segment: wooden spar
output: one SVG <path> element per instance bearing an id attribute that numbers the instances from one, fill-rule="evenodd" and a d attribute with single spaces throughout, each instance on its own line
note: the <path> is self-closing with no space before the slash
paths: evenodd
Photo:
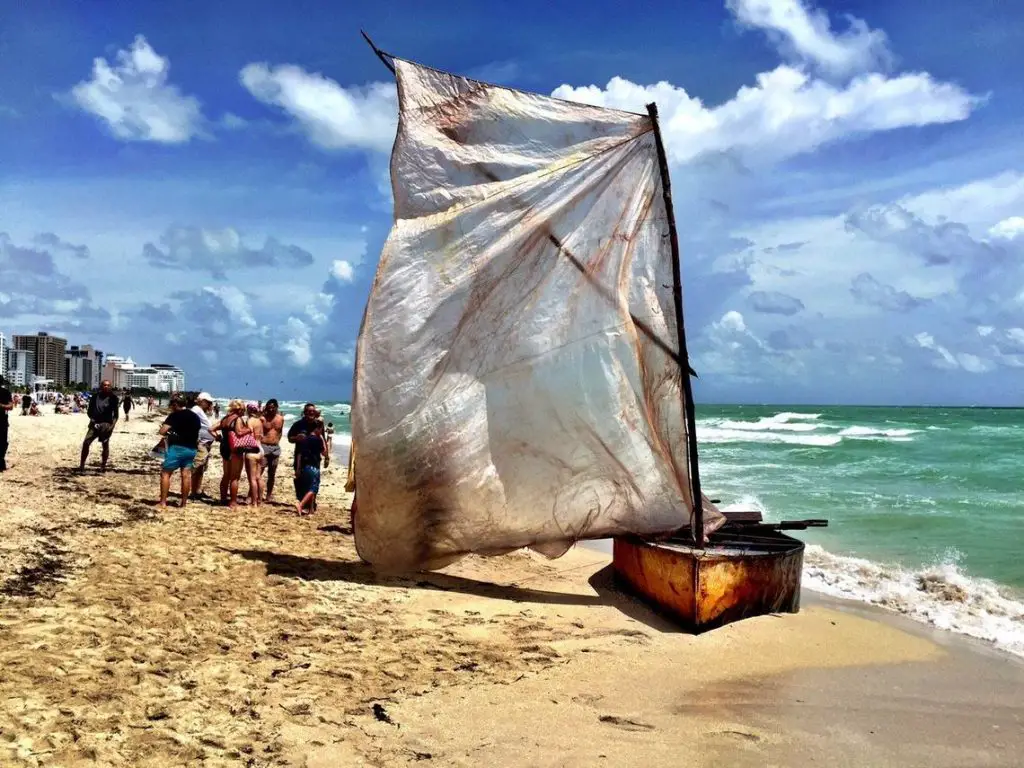
<path id="1" fill-rule="evenodd" d="M 378 48 L 366 32 L 361 30 L 360 32 L 362 36 L 385 66 L 390 70 L 392 74 L 397 74 L 394 66 L 389 60 L 390 56 Z"/>
<path id="2" fill-rule="evenodd" d="M 673 293 L 678 340 L 678 353 L 681 371 L 681 387 L 688 439 L 688 451 L 693 502 L 693 513 L 691 521 L 691 533 L 697 546 L 703 548 L 706 542 L 703 521 L 703 499 L 699 475 L 694 405 L 689 374 L 691 369 L 687 352 L 683 314 L 680 253 L 674 214 L 667 157 L 660 130 L 657 105 L 653 102 L 646 105 L 652 124 L 661 176 L 663 196 L 667 216 L 672 257 L 673 283 Z"/>

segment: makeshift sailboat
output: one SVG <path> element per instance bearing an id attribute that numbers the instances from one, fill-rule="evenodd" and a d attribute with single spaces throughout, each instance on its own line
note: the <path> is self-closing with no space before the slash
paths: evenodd
<path id="1" fill-rule="evenodd" d="M 395 222 L 382 252 L 358 338 L 352 414 L 353 445 L 359 449 L 354 534 L 359 557 L 383 571 L 437 570 L 468 554 L 498 555 L 526 547 L 556 558 L 580 540 L 613 538 L 615 571 L 633 590 L 690 627 L 698 630 L 754 614 L 798 610 L 803 544 L 755 518 L 725 514 L 702 494 L 683 316 L 680 266 L 667 163 L 654 104 L 644 114 L 576 103 L 476 81 L 385 54 L 368 41 L 398 81 L 398 128 L 391 159 Z"/>

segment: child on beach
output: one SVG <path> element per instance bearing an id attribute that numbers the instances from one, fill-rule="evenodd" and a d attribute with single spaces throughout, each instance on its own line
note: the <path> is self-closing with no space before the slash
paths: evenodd
<path id="1" fill-rule="evenodd" d="M 313 428 L 296 446 L 296 472 L 295 479 L 297 503 L 296 508 L 299 515 L 304 515 L 307 506 L 311 514 L 316 508 L 316 498 L 319 491 L 321 460 L 329 455 L 322 422 L 318 422 Z"/>

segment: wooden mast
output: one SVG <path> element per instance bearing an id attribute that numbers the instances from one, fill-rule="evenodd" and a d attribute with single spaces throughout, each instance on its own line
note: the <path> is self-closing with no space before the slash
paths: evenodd
<path id="1" fill-rule="evenodd" d="M 667 157 L 660 130 L 657 105 L 653 102 L 646 105 L 652 124 L 661 176 L 663 197 L 666 210 L 672 256 L 673 284 L 673 294 L 678 340 L 678 355 L 681 373 L 681 387 L 688 442 L 688 453 L 693 504 L 693 513 L 691 519 L 691 532 L 694 542 L 700 547 L 704 547 L 706 542 L 703 521 L 703 499 L 699 475 L 694 405 L 690 377 L 691 368 L 689 364 L 684 326 L 682 295 L 680 252 L 674 214 Z"/>

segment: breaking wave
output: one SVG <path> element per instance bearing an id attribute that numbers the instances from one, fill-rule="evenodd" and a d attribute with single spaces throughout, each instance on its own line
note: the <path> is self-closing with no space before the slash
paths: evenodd
<path id="1" fill-rule="evenodd" d="M 841 442 L 843 438 L 836 434 L 826 435 L 802 434 L 804 433 L 793 434 L 782 432 L 762 432 L 745 429 L 701 426 L 698 422 L 697 429 L 698 442 L 711 443 L 746 442 L 771 443 L 782 443 L 794 445 L 813 446 L 832 446 Z"/>
<path id="2" fill-rule="evenodd" d="M 857 426 L 853 426 L 840 431 L 839 435 L 844 437 L 865 438 L 883 437 L 886 438 L 905 438 L 921 431 L 916 429 L 878 429 L 870 427 Z"/>
<path id="3" fill-rule="evenodd" d="M 935 627 L 987 641 L 1000 649 L 1024 657 L 1024 602 L 994 582 L 964 575 L 953 556 L 943 563 L 916 570 L 884 565 L 864 559 L 831 554 L 817 545 L 808 545 L 805 552 L 804 587 L 834 597 L 850 599 L 886 608 Z"/>
<path id="4" fill-rule="evenodd" d="M 904 428 L 884 428 L 857 425 L 847 426 L 829 423 L 821 419 L 822 414 L 816 413 L 783 412 L 770 416 L 766 416 L 750 421 L 735 419 L 707 418 L 698 420 L 697 427 L 698 440 L 708 444 L 743 442 L 784 444 L 800 446 L 829 447 L 840 444 L 844 439 L 898 442 L 909 442 L 915 440 L 912 436 L 923 430 Z"/>
<path id="5" fill-rule="evenodd" d="M 772 417 L 765 417 L 755 422 L 749 422 L 730 420 L 722 420 L 719 425 L 724 428 L 751 431 L 774 431 L 797 432 L 811 432 L 818 429 L 819 424 L 803 422 L 791 423 L 776 420 Z"/>
<path id="6" fill-rule="evenodd" d="M 795 420 L 815 420 L 820 419 L 821 413 L 784 412 L 782 412 L 770 418 L 781 423 L 784 423 Z"/>

